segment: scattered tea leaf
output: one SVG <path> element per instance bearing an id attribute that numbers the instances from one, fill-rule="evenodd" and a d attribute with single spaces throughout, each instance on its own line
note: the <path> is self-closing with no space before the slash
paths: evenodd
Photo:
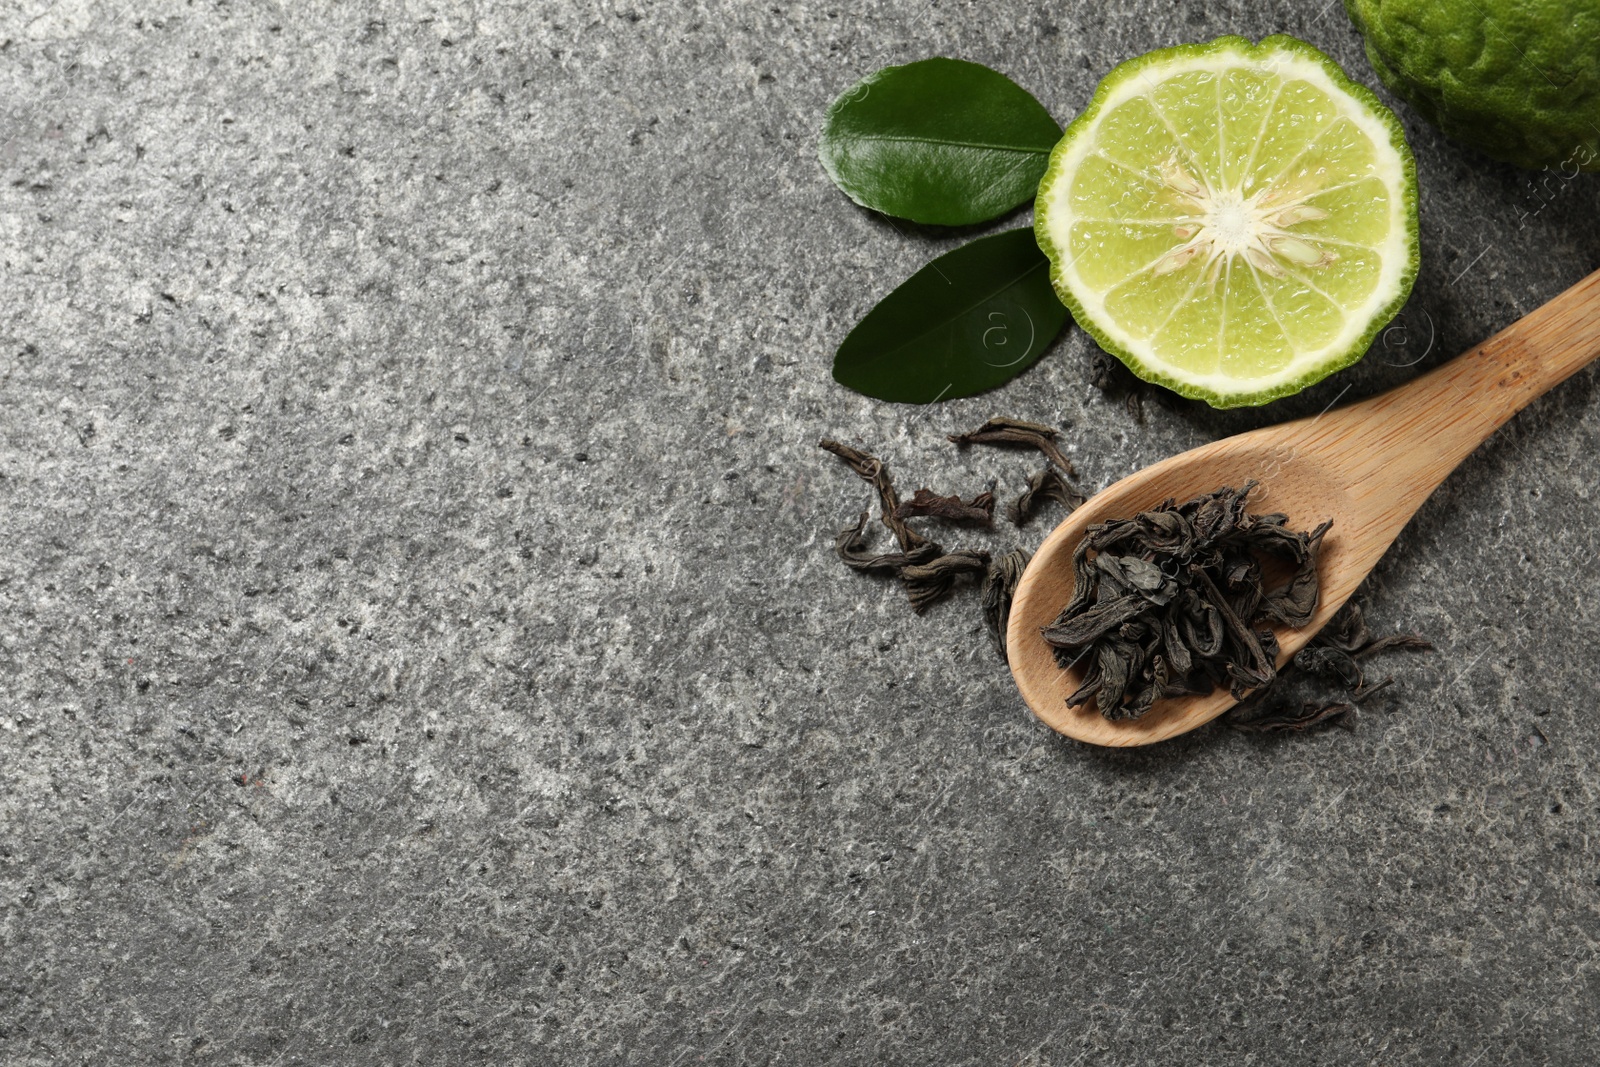
<path id="1" fill-rule="evenodd" d="M 1122 399 L 1127 413 L 1138 423 L 1145 424 L 1144 394 L 1148 391 L 1159 393 L 1158 389 L 1132 373 L 1122 361 L 1095 345 L 1089 352 L 1090 367 L 1089 374 L 1091 384 L 1105 395 L 1108 400 Z"/>
<path id="2" fill-rule="evenodd" d="M 986 573 L 991 555 L 987 551 L 957 550 L 939 556 L 926 563 L 911 564 L 901 570 L 900 575 L 905 585 L 913 610 L 920 614 L 930 606 L 950 593 L 959 577 Z"/>
<path id="3" fill-rule="evenodd" d="M 962 447 L 974 444 L 1007 445 L 1036 448 L 1066 475 L 1075 477 L 1077 472 L 1070 461 L 1056 444 L 1058 431 L 1051 427 L 1015 419 L 997 417 L 989 420 L 975 430 L 963 434 L 949 435 L 948 439 Z"/>
<path id="4" fill-rule="evenodd" d="M 1077 489 L 1069 484 L 1055 467 L 1047 466 L 1028 478 L 1027 487 L 1008 507 L 1008 516 L 1013 524 L 1019 528 L 1027 525 L 1046 503 L 1053 501 L 1064 505 L 1069 512 L 1084 502 L 1085 498 Z"/>
<path id="5" fill-rule="evenodd" d="M 1391 650 L 1431 651 L 1434 647 L 1431 642 L 1417 634 L 1396 634 L 1373 641 L 1354 654 L 1358 659 Z"/>
<path id="6" fill-rule="evenodd" d="M 878 71 L 842 94 L 830 107 L 820 142 L 821 161 L 832 180 L 858 204 L 889 215 L 934 225 L 967 225 L 995 218 L 1033 198 L 1062 129 L 1034 97 L 1005 76 L 983 65 L 949 58 L 932 58 Z"/>
<path id="7" fill-rule="evenodd" d="M 1068 316 L 1049 280 L 1049 261 L 1038 248 L 1031 229 L 1017 229 L 974 240 L 934 260 L 885 297 L 848 334 L 836 353 L 832 374 L 839 383 L 866 395 L 893 402 L 928 403 L 973 395 L 1001 385 L 1034 363 L 1064 327 Z"/>
<path id="8" fill-rule="evenodd" d="M 1295 667 L 1308 673 L 1339 682 L 1349 689 L 1359 689 L 1363 681 L 1362 672 L 1351 655 L 1339 649 L 1324 645 L 1309 645 L 1294 656 L 1293 662 Z"/>
<path id="9" fill-rule="evenodd" d="M 981 589 L 982 611 L 994 648 L 1003 662 L 1007 659 L 1007 627 L 1015 590 L 1031 557 L 1027 551 L 1019 548 L 1005 553 L 991 562 Z"/>
<path id="10" fill-rule="evenodd" d="M 1434 647 L 1426 638 L 1414 633 L 1399 633 L 1378 638 L 1373 635 L 1365 620 L 1361 607 L 1353 601 L 1344 606 L 1313 640 L 1313 644 L 1333 648 L 1359 659 L 1390 650 L 1430 650 Z"/>
<path id="11" fill-rule="evenodd" d="M 1351 723 L 1359 711 L 1357 704 L 1349 701 L 1320 702 L 1316 701 L 1304 701 L 1296 709 L 1287 704 L 1275 705 L 1252 716 L 1240 716 L 1228 719 L 1228 725 L 1241 732 L 1254 733 L 1302 732 L 1323 723 L 1336 722 L 1347 725 Z"/>
<path id="12" fill-rule="evenodd" d="M 925 563 L 941 555 L 940 547 L 930 542 L 925 542 L 908 552 L 877 553 L 869 548 L 870 536 L 865 532 L 870 517 L 868 512 L 863 511 L 856 526 L 844 529 L 837 535 L 835 545 L 837 554 L 846 565 L 859 572 L 886 574 L 898 576 L 905 567 L 915 563 Z"/>
<path id="13" fill-rule="evenodd" d="M 958 495 L 940 496 L 925 488 L 918 488 L 910 501 L 900 503 L 896 509 L 896 517 L 902 519 L 913 517 L 933 517 L 952 522 L 985 525 L 992 524 L 995 501 L 992 490 L 986 490 L 965 503 Z"/>
<path id="14" fill-rule="evenodd" d="M 1374 694 L 1387 688 L 1395 682 L 1392 676 L 1371 685 L 1365 685 L 1357 688 L 1352 695 L 1352 699 L 1358 702 L 1365 700 Z"/>
<path id="15" fill-rule="evenodd" d="M 819 446 L 839 457 L 861 478 L 873 485 L 879 496 L 882 522 L 895 536 L 904 551 L 909 552 L 927 540 L 910 528 L 898 515 L 899 501 L 888 470 L 882 460 L 836 441 L 825 439 L 819 442 Z"/>

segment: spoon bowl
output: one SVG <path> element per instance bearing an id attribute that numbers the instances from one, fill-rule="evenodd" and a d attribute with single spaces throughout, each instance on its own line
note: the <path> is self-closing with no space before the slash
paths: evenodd
<path id="1" fill-rule="evenodd" d="M 1015 592 L 1007 629 L 1008 660 L 1025 703 L 1052 729 L 1083 741 L 1106 746 L 1134 746 L 1166 739 L 1212 721 L 1236 702 L 1227 690 L 1161 701 L 1138 720 L 1107 720 L 1092 704 L 1068 709 L 1065 698 L 1082 682 L 1079 670 L 1062 670 L 1038 631 L 1053 620 L 1074 593 L 1073 552 L 1090 524 L 1132 516 L 1172 498 L 1180 502 L 1224 486 L 1260 483 L 1250 496 L 1251 512 L 1284 512 L 1293 529 L 1309 529 L 1331 518 L 1318 560 L 1321 594 L 1316 612 L 1305 628 L 1277 630 L 1280 666 L 1306 645 L 1359 586 L 1421 504 L 1461 461 L 1517 411 L 1600 355 L 1600 275 L 1600 270 L 1542 307 L 1446 365 L 1380 396 L 1320 415 L 1227 438 L 1169 458 L 1111 485 L 1078 508 L 1049 535 L 1029 564 Z"/>

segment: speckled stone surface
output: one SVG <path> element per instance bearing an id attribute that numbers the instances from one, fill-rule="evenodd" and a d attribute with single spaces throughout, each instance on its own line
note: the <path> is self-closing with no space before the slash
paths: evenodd
<path id="1" fill-rule="evenodd" d="M 814 156 L 819 118 L 832 96 L 879 65 L 945 53 L 997 66 L 1066 120 L 1113 63 L 1151 48 L 1228 33 L 1301 35 L 1377 85 L 1339 5 L 1308 3 L 692 3 L 94 4 L 24 0 L 0 10 L 0 670 L 0 1061 L 19 1067 L 71 1064 L 931 1065 L 1221 1064 L 1590 1065 L 1600 1030 L 1599 416 L 1592 371 L 1536 404 L 1466 462 L 1399 540 L 1365 596 L 1377 626 L 1423 630 L 1439 652 L 1390 662 L 1398 683 L 1348 731 L 1270 742 L 1212 729 L 1146 752 L 1091 752 L 1038 726 L 985 644 L 972 594 L 913 618 L 897 590 L 844 571 L 829 545 L 868 493 L 814 443 L 835 435 L 882 452 L 907 485 L 1017 487 L 1032 458 L 952 449 L 942 437 L 999 412 L 1056 423 L 1091 489 L 1177 450 L 1403 381 L 1522 315 L 1600 265 L 1600 179 L 1522 174 L 1459 151 L 1402 108 L 1419 163 L 1424 261 L 1414 300 L 1369 359 L 1291 402 L 1223 415 L 1165 396 L 1146 397 L 1143 422 L 1092 384 L 1091 344 L 1073 331 L 1032 372 L 997 393 L 926 410 L 873 403 L 831 383 L 831 349 L 874 299 L 960 236 L 918 230 L 864 214 L 829 185 Z M 1038 541 L 1045 526 L 950 540 L 997 547 Z"/>

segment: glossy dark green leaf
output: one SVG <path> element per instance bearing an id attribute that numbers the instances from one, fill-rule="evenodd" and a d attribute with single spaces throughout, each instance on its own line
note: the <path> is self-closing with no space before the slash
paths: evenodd
<path id="1" fill-rule="evenodd" d="M 1049 278 L 1049 261 L 1036 244 L 1032 229 L 1022 228 L 978 239 L 934 260 L 888 295 L 850 332 L 836 353 L 833 371 L 836 381 L 866 395 L 889 401 L 925 403 L 972 395 L 1001 385 L 1035 362 L 1067 322 L 1068 312 L 1056 296 Z"/>
<path id="2" fill-rule="evenodd" d="M 830 108 L 820 142 L 821 160 L 832 180 L 860 205 L 890 215 L 926 224 L 964 225 L 993 219 L 1033 198 L 1062 129 L 1035 98 L 1002 74 L 979 64 L 945 58 L 933 58 L 878 71 L 839 97 Z"/>

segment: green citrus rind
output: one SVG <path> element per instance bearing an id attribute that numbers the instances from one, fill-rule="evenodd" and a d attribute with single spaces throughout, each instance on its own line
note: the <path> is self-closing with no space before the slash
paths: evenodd
<path id="1" fill-rule="evenodd" d="M 1105 350 L 1119 359 L 1141 378 L 1218 408 L 1260 405 L 1300 391 L 1359 360 L 1408 299 L 1420 265 L 1416 167 L 1399 120 L 1369 89 L 1351 81 L 1329 57 L 1304 41 L 1277 34 L 1255 44 L 1239 36 L 1224 36 L 1208 43 L 1184 45 L 1154 51 L 1121 63 L 1102 80 L 1087 107 L 1067 128 L 1051 155 L 1035 207 L 1035 237 L 1051 261 L 1051 283 L 1078 323 Z M 1401 170 L 1400 201 L 1405 237 L 1405 251 L 1384 261 L 1390 269 L 1388 289 L 1370 308 L 1365 326 L 1335 350 L 1315 354 L 1315 362 L 1302 367 L 1290 364 L 1297 373 L 1254 385 L 1243 379 L 1240 389 L 1225 391 L 1184 379 L 1160 362 L 1144 357 L 1120 336 L 1118 325 L 1095 315 L 1071 284 L 1068 258 L 1050 233 L 1054 187 L 1067 188 L 1071 178 L 1065 160 L 1075 152 L 1078 140 L 1093 134 L 1107 107 L 1131 78 L 1146 78 L 1176 64 L 1218 56 L 1235 57 L 1268 66 L 1276 59 L 1309 64 L 1326 79 L 1326 85 L 1358 105 L 1361 113 L 1382 126 Z"/>
<path id="2" fill-rule="evenodd" d="M 1448 136 L 1495 159 L 1527 169 L 1557 168 L 1569 179 L 1579 171 L 1600 171 L 1600 4 L 1600 0 L 1480 0 L 1464 5 L 1427 0 L 1344 0 L 1347 13 L 1363 37 L 1367 57 L 1382 82 Z"/>

